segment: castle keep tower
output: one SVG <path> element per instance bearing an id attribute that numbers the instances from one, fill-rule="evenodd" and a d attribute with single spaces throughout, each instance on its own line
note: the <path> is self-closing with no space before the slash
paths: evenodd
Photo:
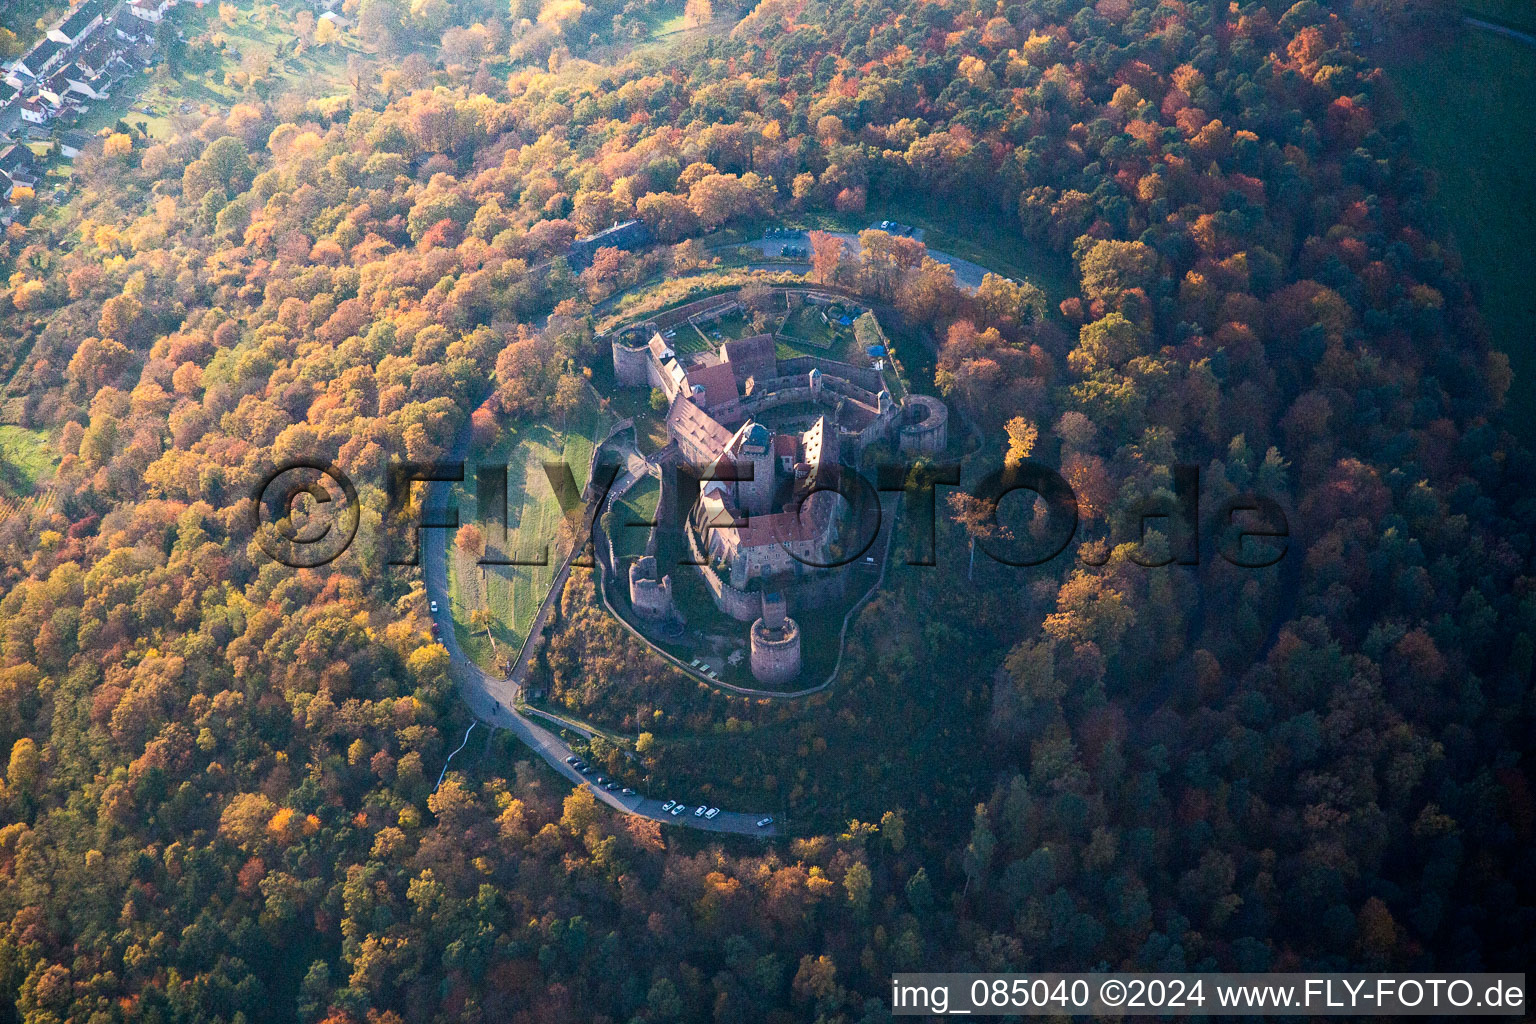
<path id="1" fill-rule="evenodd" d="M 773 454 L 772 436 L 766 427 L 758 423 L 749 421 L 735 435 L 728 450 L 731 460 L 740 470 L 742 477 L 748 472 L 744 467 L 751 466 L 752 480 L 738 479 L 735 484 L 738 503 L 744 512 L 751 516 L 767 515 L 771 510 L 771 504 L 775 489 L 775 462 Z"/>
<path id="2" fill-rule="evenodd" d="M 931 396 L 914 394 L 907 396 L 903 403 L 902 422 L 899 432 L 899 449 L 904 454 L 932 454 L 943 451 L 947 445 L 947 428 L 948 410 L 942 401 Z"/>
<path id="3" fill-rule="evenodd" d="M 801 662 L 800 632 L 797 623 L 785 614 L 785 598 L 781 593 L 765 594 L 762 599 L 763 615 L 753 623 L 750 632 L 750 664 L 754 678 L 765 684 L 775 685 L 791 681 L 800 674 Z"/>
<path id="4" fill-rule="evenodd" d="M 648 363 L 650 355 L 644 330 L 640 328 L 629 328 L 618 332 L 612 337 L 611 348 L 616 380 L 620 386 L 633 387 L 644 386 L 648 381 Z"/>
<path id="5" fill-rule="evenodd" d="M 656 620 L 675 617 L 675 606 L 670 575 L 658 576 L 656 558 L 652 555 L 645 555 L 630 565 L 629 576 L 630 599 L 634 612 L 646 618 Z"/>

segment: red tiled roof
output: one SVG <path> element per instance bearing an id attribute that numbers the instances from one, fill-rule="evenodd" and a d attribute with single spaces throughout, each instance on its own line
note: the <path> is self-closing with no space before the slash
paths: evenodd
<path id="1" fill-rule="evenodd" d="M 776 342 L 771 334 L 758 334 L 750 337 L 728 341 L 723 346 L 724 357 L 733 368 L 737 381 L 743 381 L 749 376 L 772 376 L 776 371 Z"/>
<path id="2" fill-rule="evenodd" d="M 700 385 L 705 388 L 701 404 L 708 409 L 716 409 L 729 403 L 739 397 L 736 379 L 730 367 L 724 363 L 711 366 L 694 366 L 687 371 L 687 376 L 690 383 Z"/>
<path id="3" fill-rule="evenodd" d="M 731 432 L 717 422 L 690 399 L 679 396 L 673 403 L 668 413 L 667 426 L 670 435 L 678 439 L 680 443 L 713 457 L 724 451 L 732 436 Z"/>
<path id="4" fill-rule="evenodd" d="M 811 499 L 805 502 L 802 510 L 797 511 L 795 505 L 789 505 L 782 511 L 765 515 L 748 516 L 745 524 L 737 528 L 740 548 L 749 548 L 775 544 L 791 544 L 818 538 L 826 524 L 826 504 Z"/>

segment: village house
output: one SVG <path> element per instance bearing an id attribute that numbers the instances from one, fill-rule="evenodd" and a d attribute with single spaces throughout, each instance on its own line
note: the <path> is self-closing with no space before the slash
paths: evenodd
<path id="1" fill-rule="evenodd" d="M 45 38 L 15 62 L 12 66 L 8 81 L 12 77 L 24 79 L 22 82 L 11 81 L 19 88 L 24 89 L 30 84 L 46 74 L 63 56 L 67 50 L 66 46 L 54 40 Z"/>
<path id="2" fill-rule="evenodd" d="M 167 11 L 175 5 L 175 0 L 133 0 L 127 7 L 128 13 L 135 18 L 152 25 L 159 25 L 164 21 Z"/>
<path id="3" fill-rule="evenodd" d="M 20 116 L 24 123 L 35 125 L 46 125 L 54 115 L 54 111 L 47 104 L 35 97 L 30 97 L 21 104 Z"/>
<path id="4" fill-rule="evenodd" d="M 13 143 L 0 150 L 0 172 L 4 172 L 15 184 L 31 185 L 36 183 L 35 168 L 35 158 L 29 148 L 23 145 Z"/>
<path id="5" fill-rule="evenodd" d="M 49 105 L 55 114 L 64 105 L 66 96 L 70 90 L 69 74 L 67 69 L 61 69 L 38 84 L 37 91 L 38 97 Z"/>
<path id="6" fill-rule="evenodd" d="M 56 138 L 60 153 L 65 159 L 74 160 L 90 144 L 91 136 L 79 131 L 65 131 L 58 134 Z"/>
<path id="7" fill-rule="evenodd" d="M 48 31 L 47 38 L 68 47 L 76 46 L 102 25 L 107 9 L 106 0 L 86 0 Z"/>
<path id="8" fill-rule="evenodd" d="M 104 70 L 93 74 L 86 72 L 78 63 L 70 66 L 63 74 L 67 83 L 67 91 L 79 94 L 93 100 L 109 98 L 109 91 L 112 81 Z"/>

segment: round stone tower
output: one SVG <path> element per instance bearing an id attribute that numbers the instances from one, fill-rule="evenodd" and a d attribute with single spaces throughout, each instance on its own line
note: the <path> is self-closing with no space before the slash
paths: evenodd
<path id="1" fill-rule="evenodd" d="M 646 385 L 648 378 L 647 367 L 649 356 L 646 334 L 643 328 L 631 327 L 622 330 L 613 335 L 611 343 L 613 363 L 617 382 L 622 386 L 636 387 Z"/>
<path id="2" fill-rule="evenodd" d="M 942 401 L 931 396 L 914 394 L 904 400 L 899 439 L 899 450 L 905 454 L 932 454 L 943 451 L 947 445 L 947 429 L 948 409 Z"/>
<path id="3" fill-rule="evenodd" d="M 763 616 L 754 622 L 750 631 L 750 664 L 754 678 L 761 683 L 772 685 L 782 684 L 795 679 L 801 672 L 801 647 L 800 632 L 796 622 L 784 614 L 785 602 L 782 593 L 763 597 Z"/>
<path id="4" fill-rule="evenodd" d="M 669 575 L 661 575 L 659 579 L 654 555 L 647 555 L 630 564 L 629 581 L 631 605 L 637 614 L 648 619 L 663 619 L 675 617 L 675 606 Z"/>

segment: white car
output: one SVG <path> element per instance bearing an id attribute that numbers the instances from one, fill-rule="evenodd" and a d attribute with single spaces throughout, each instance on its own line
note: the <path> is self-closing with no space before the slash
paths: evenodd
<path id="1" fill-rule="evenodd" d="M 683 814 L 686 808 L 682 805 L 677 803 L 670 812 L 673 817 Z"/>
<path id="2" fill-rule="evenodd" d="M 755 825 L 759 828 L 765 828 L 771 826 L 774 820 L 770 815 L 757 821 Z"/>
<path id="3" fill-rule="evenodd" d="M 699 805 L 694 812 L 694 817 L 701 817 L 705 815 L 707 811 L 707 807 L 704 805 Z"/>
<path id="4" fill-rule="evenodd" d="M 677 804 L 677 802 L 673 800 L 667 800 L 662 806 L 662 810 L 665 812 L 670 812 Z"/>
<path id="5" fill-rule="evenodd" d="M 719 815 L 720 811 L 718 807 L 712 807 L 706 812 L 705 817 L 708 819 L 713 819 Z"/>
<path id="6" fill-rule="evenodd" d="M 436 614 L 439 610 L 437 602 L 434 600 L 429 602 L 430 613 Z"/>

